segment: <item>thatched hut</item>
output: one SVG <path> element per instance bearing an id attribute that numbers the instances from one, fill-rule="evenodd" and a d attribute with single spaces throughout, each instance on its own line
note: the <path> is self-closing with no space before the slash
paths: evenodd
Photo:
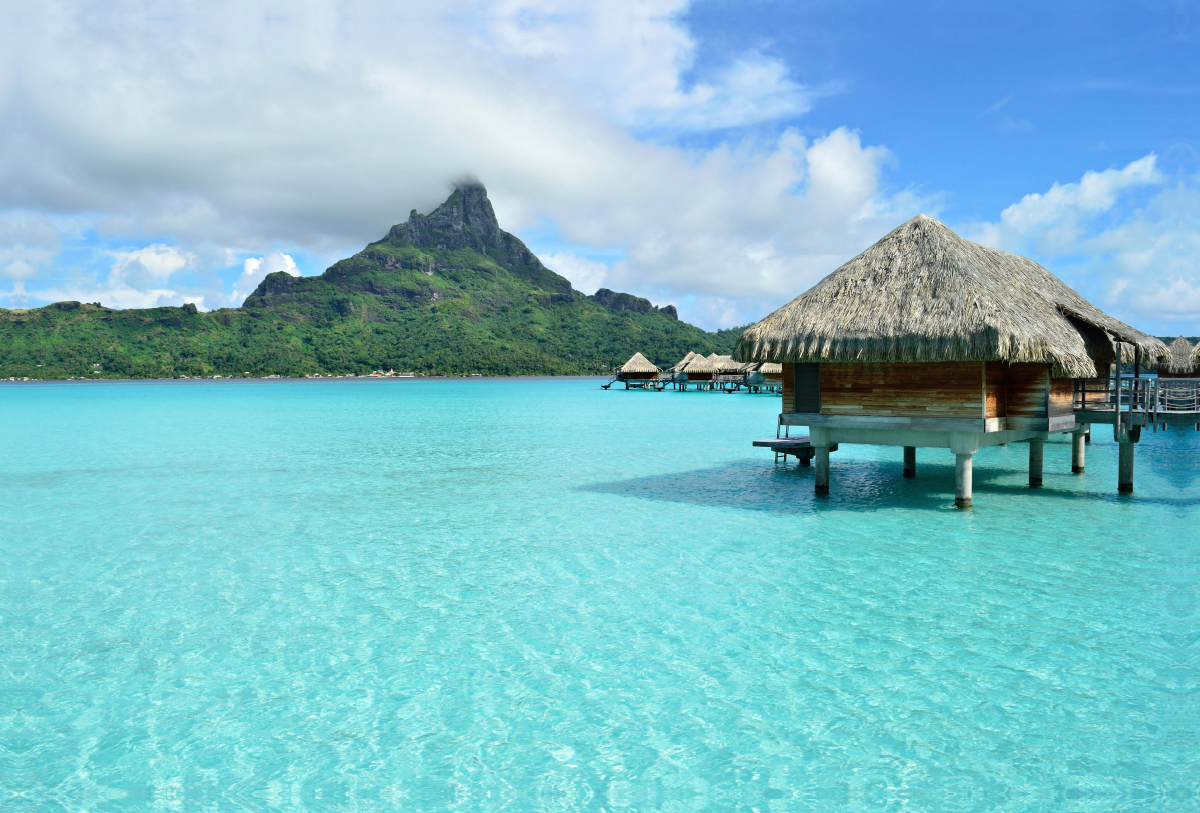
<path id="1" fill-rule="evenodd" d="M 1073 380 L 1093 378 L 1116 358 L 1114 340 L 1131 344 L 1141 364 L 1153 364 L 1169 356 L 1163 343 L 1104 314 L 1034 261 L 965 240 L 938 221 L 920 214 L 817 283 L 807 292 L 746 330 L 739 339 L 734 358 L 783 364 L 783 424 L 808 426 L 817 461 L 816 492 L 828 492 L 828 448 L 841 442 L 905 446 L 905 474 L 914 473 L 916 446 L 949 448 L 956 456 L 956 504 L 970 505 L 972 455 L 982 446 L 1030 440 L 1030 483 L 1040 486 L 1042 443 L 1048 432 L 1074 431 Z M 1122 447 L 1132 474 L 1132 438 L 1125 437 Z M 1076 442 L 1082 470 L 1082 435 Z"/>
<path id="2" fill-rule="evenodd" d="M 779 363 L 767 362 L 760 364 L 757 371 L 763 376 L 765 386 L 772 387 L 782 387 L 783 379 L 783 365 Z"/>
<path id="3" fill-rule="evenodd" d="M 689 362 L 698 355 L 695 352 L 689 351 L 683 358 L 672 367 L 670 368 L 672 372 L 681 372 L 688 362 Z"/>
<path id="4" fill-rule="evenodd" d="M 711 389 L 714 376 L 718 369 L 705 357 L 694 353 L 682 366 L 676 374 L 675 380 L 685 392 L 690 384 L 696 384 L 698 389 Z"/>
<path id="5" fill-rule="evenodd" d="M 1160 378 L 1191 378 L 1196 376 L 1198 362 L 1200 362 L 1200 344 L 1194 347 L 1190 341 L 1182 336 L 1178 336 L 1168 347 L 1171 359 L 1158 365 L 1158 374 Z"/>
<path id="6" fill-rule="evenodd" d="M 616 380 L 625 383 L 626 389 L 630 388 L 632 382 L 634 387 L 645 387 L 647 382 L 655 380 L 662 371 L 639 352 L 637 352 L 623 365 L 618 369 Z"/>
<path id="7" fill-rule="evenodd" d="M 742 375 L 744 364 L 733 359 L 731 355 L 719 355 L 715 353 L 709 356 L 708 359 L 714 366 L 718 374 L 723 375 Z"/>

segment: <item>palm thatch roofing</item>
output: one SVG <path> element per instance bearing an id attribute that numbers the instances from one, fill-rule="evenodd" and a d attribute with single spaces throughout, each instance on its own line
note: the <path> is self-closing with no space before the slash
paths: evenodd
<path id="1" fill-rule="evenodd" d="M 1159 365 L 1159 371 L 1175 375 L 1189 375 L 1193 373 L 1197 362 L 1197 350 L 1200 350 L 1200 345 L 1193 347 L 1190 341 L 1182 336 L 1178 336 L 1168 347 L 1171 357 L 1167 363 Z"/>
<path id="2" fill-rule="evenodd" d="M 698 355 L 694 352 L 689 351 L 679 362 L 670 369 L 676 372 L 682 371 L 687 364 L 692 359 Z"/>
<path id="3" fill-rule="evenodd" d="M 1080 378 L 1097 376 L 1096 363 L 1111 363 L 1115 358 L 1113 339 L 1140 346 L 1146 365 L 1166 360 L 1170 355 L 1164 343 L 1104 314 L 1035 261 L 967 241 L 935 219 L 920 214 L 823 279 L 805 293 L 746 330 L 740 337 L 733 357 L 744 361 L 797 362 L 909 362 L 992 361 L 1050 363 L 1054 377 Z"/>
<path id="4" fill-rule="evenodd" d="M 780 363 L 765 362 L 758 366 L 758 372 L 762 373 L 763 375 L 782 376 L 782 364 Z"/>
<path id="5" fill-rule="evenodd" d="M 1192 362 L 1196 365 L 1200 365 L 1200 342 L 1193 349 L 1191 357 Z"/>
<path id="6" fill-rule="evenodd" d="M 706 358 L 714 367 L 718 373 L 725 374 L 735 374 L 742 371 L 742 363 L 734 360 L 731 355 L 719 355 L 714 352 Z"/>
<path id="7" fill-rule="evenodd" d="M 693 353 L 691 358 L 687 360 L 686 364 L 679 368 L 679 371 L 690 374 L 693 373 L 717 373 L 717 367 L 703 356 Z"/>
<path id="8" fill-rule="evenodd" d="M 642 355 L 640 352 L 636 352 L 626 363 L 619 368 L 619 372 L 624 373 L 657 373 L 662 371 Z"/>

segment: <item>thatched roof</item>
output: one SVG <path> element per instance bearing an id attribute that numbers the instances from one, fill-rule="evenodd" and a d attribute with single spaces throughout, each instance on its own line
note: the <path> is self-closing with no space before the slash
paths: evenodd
<path id="1" fill-rule="evenodd" d="M 683 370 L 683 369 L 697 354 L 694 352 L 689 351 L 682 359 L 671 368 L 672 371 L 678 372 Z"/>
<path id="2" fill-rule="evenodd" d="M 758 367 L 758 371 L 764 375 L 782 375 L 782 364 L 780 363 L 765 362 Z"/>
<path id="3" fill-rule="evenodd" d="M 1200 365 L 1200 343 L 1198 343 L 1193 349 L 1191 357 L 1192 363 L 1195 365 Z"/>
<path id="4" fill-rule="evenodd" d="M 746 361 L 797 362 L 891 362 L 994 361 L 1050 363 L 1054 377 L 1094 377 L 1097 373 L 1095 364 L 1114 361 L 1113 338 L 1141 346 L 1145 365 L 1168 358 L 1165 344 L 1104 314 L 1033 260 L 967 241 L 933 218 L 920 214 L 823 279 L 805 293 L 742 333 L 733 357 Z"/>
<path id="5" fill-rule="evenodd" d="M 618 370 L 623 373 L 657 373 L 662 371 L 659 368 L 648 360 L 638 351 L 623 365 Z"/>
<path id="6" fill-rule="evenodd" d="M 703 356 L 696 354 L 692 354 L 692 357 L 678 370 L 685 373 L 717 373 L 717 368 L 708 359 Z"/>
<path id="7" fill-rule="evenodd" d="M 713 353 L 706 358 L 720 374 L 735 374 L 742 371 L 742 363 L 734 360 L 732 356 Z"/>
<path id="8" fill-rule="evenodd" d="M 1196 364 L 1196 351 L 1200 349 L 1200 345 L 1194 348 L 1190 341 L 1180 335 L 1168 346 L 1171 356 L 1170 361 L 1159 365 L 1159 371 L 1177 375 L 1189 375 L 1194 372 Z"/>

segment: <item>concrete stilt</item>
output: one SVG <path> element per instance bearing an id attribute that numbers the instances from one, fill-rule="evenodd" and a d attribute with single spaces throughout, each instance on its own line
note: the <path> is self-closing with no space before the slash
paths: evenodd
<path id="1" fill-rule="evenodd" d="M 812 451 L 803 451 L 798 457 L 799 465 L 803 467 L 809 467 L 813 456 Z"/>
<path id="2" fill-rule="evenodd" d="M 1043 480 L 1044 441 L 1038 438 L 1030 439 L 1029 446 L 1029 483 L 1030 487 L 1042 487 Z"/>
<path id="3" fill-rule="evenodd" d="M 1086 427 L 1081 427 L 1076 429 L 1072 434 L 1072 473 L 1077 474 L 1083 474 L 1085 470 L 1085 439 Z"/>
<path id="4" fill-rule="evenodd" d="M 1118 493 L 1129 493 L 1133 492 L 1134 470 L 1134 450 L 1136 445 L 1132 442 L 1124 441 L 1119 443 L 1118 482 Z"/>
<path id="5" fill-rule="evenodd" d="M 1091 443 L 1091 424 L 1085 424 L 1084 431 L 1085 443 Z"/>
<path id="6" fill-rule="evenodd" d="M 815 493 L 818 495 L 827 495 L 829 492 L 829 465 L 830 447 L 815 447 L 815 453 L 816 462 L 815 473 Z"/>
<path id="7" fill-rule="evenodd" d="M 907 478 L 912 478 L 916 476 L 916 447 L 906 446 L 903 449 L 903 476 Z"/>
<path id="8" fill-rule="evenodd" d="M 972 503 L 972 473 L 973 453 L 956 454 L 955 493 L 955 505 L 959 508 L 970 508 Z"/>

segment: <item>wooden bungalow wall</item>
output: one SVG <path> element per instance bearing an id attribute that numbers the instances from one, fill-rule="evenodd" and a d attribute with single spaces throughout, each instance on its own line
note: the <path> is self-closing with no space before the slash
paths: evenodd
<path id="1" fill-rule="evenodd" d="M 947 362 L 943 363 L 783 364 L 783 412 L 910 417 L 996 418 L 1003 417 L 1041 418 L 1072 414 L 1073 385 L 1070 379 L 1050 379 L 1048 364 L 1006 364 L 1002 362 Z"/>
<path id="2" fill-rule="evenodd" d="M 983 416 L 983 366 L 979 361 L 917 364 L 874 363 L 866 364 L 822 364 L 820 372 L 821 393 L 820 412 L 827 415 L 875 415 L 879 416 L 979 418 Z"/>
<path id="3" fill-rule="evenodd" d="M 1050 382 L 1048 364 L 1014 364 L 1008 366 L 1008 417 L 1046 417 Z"/>

